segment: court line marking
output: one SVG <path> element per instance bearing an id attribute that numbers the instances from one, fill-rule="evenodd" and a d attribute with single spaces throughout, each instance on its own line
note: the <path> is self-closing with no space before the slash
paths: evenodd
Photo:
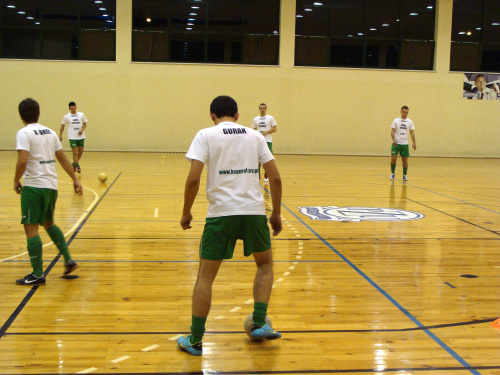
<path id="1" fill-rule="evenodd" d="M 141 351 L 146 352 L 148 352 L 155 349 L 159 347 L 160 345 L 155 344 L 153 345 L 152 345 L 148 347 L 141 349 Z"/>
<path id="2" fill-rule="evenodd" d="M 398 302 L 381 287 L 377 284 L 368 276 L 345 256 L 335 248 L 326 240 L 306 223 L 296 214 L 285 205 L 286 204 L 281 203 L 282 206 L 300 222 L 312 233 L 343 260 L 355 271 L 387 299 L 409 319 L 416 325 L 419 327 L 424 327 L 424 325 Z M 476 375 L 480 375 L 480 373 L 473 369 L 471 365 L 466 362 L 462 357 L 433 333 L 427 329 L 422 330 L 426 334 L 464 367 L 466 368 L 472 373 Z M 267 189 L 263 188 L 268 192 Z"/>
<path id="3" fill-rule="evenodd" d="M 117 363 L 121 362 L 130 358 L 130 356 L 123 356 L 121 357 L 120 357 L 110 361 L 111 362 L 116 364 Z"/>
<path id="4" fill-rule="evenodd" d="M 94 367 L 93 367 L 77 372 L 75 373 L 77 374 L 85 374 L 96 371 L 98 369 Z"/>
<path id="5" fill-rule="evenodd" d="M 0 328 L 0 339 L 4 336 L 6 332 L 23 309 L 29 301 L 40 285 L 34 285 L 30 290 L 25 297 L 14 311 L 7 320 Z M 80 230 L 86 222 L 91 215 L 95 209 L 104 198 L 108 192 L 112 187 L 121 175 L 121 171 L 116 178 L 106 190 L 96 204 L 92 208 L 88 213 L 88 214 L 82 221 L 80 225 L 71 236 L 67 243 L 68 247 L 71 244 L 72 240 L 76 237 Z M 55 256 L 55 257 L 49 266 L 45 269 L 44 273 L 47 277 L 51 270 L 57 262 L 61 256 L 61 252 Z"/>
<path id="6" fill-rule="evenodd" d="M 155 219 L 157 216 L 158 218 L 159 208 L 155 208 L 154 215 Z"/>
<path id="7" fill-rule="evenodd" d="M 90 190 L 94 195 L 95 196 L 94 200 L 87 208 L 84 212 L 69 231 L 64 234 L 65 238 L 72 233 L 77 228 L 88 213 L 96 203 L 98 201 L 99 197 L 97 193 L 93 190 L 87 187 L 83 186 L 83 188 Z M 4 259 L 0 259 L 0 262 L 2 262 L 16 258 L 20 256 L 28 254 L 27 250 L 26 252 L 21 253 Z M 44 248 L 54 243 L 52 241 L 43 245 L 43 249 Z M 63 181 L 59 181 L 62 183 L 71 184 Z"/>

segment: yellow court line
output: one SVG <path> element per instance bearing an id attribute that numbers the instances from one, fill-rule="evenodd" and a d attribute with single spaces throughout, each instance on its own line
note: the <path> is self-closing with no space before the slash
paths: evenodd
<path id="1" fill-rule="evenodd" d="M 83 188 L 90 190 L 95 196 L 94 200 L 88 208 L 77 221 L 71 229 L 66 233 L 63 235 L 66 237 L 74 232 L 92 209 L 95 205 L 97 202 L 99 198 L 98 194 L 93 190 L 87 187 L 83 186 Z M 24 252 L 4 259 L 0 259 L 0 262 L 2 262 L 22 256 L 28 254 L 28 252 Z M 50 245 L 54 243 L 52 241 L 42 246 L 45 247 Z M 72 184 L 63 181 L 59 181 L 63 183 Z"/>

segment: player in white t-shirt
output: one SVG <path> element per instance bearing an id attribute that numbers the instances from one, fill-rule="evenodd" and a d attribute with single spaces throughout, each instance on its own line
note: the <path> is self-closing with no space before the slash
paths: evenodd
<path id="1" fill-rule="evenodd" d="M 245 256 L 253 255 L 257 268 L 254 284 L 254 305 L 252 335 L 253 340 L 276 339 L 281 337 L 280 333 L 272 329 L 265 321 L 273 283 L 273 266 L 270 234 L 266 216 L 264 202 L 258 176 L 259 163 L 263 164 L 264 170 L 268 173 L 273 207 L 269 221 L 273 230 L 273 236 L 279 235 L 282 228 L 280 209 L 282 189 L 280 176 L 272 154 L 267 146 L 264 138 L 259 132 L 235 123 L 239 117 L 237 103 L 229 96 L 219 96 L 213 100 L 210 107 L 211 117 L 215 126 L 201 130 L 195 137 L 185 157 L 192 163 L 185 187 L 183 214 L 180 223 L 184 230 L 191 228 L 192 215 L 191 210 L 199 189 L 202 170 L 207 164 L 207 177 L 206 192 L 209 205 L 204 231 L 200 243 L 200 262 L 198 275 L 193 294 L 191 336 L 178 338 L 177 343 L 181 349 L 193 355 L 202 355 L 202 340 L 211 303 L 211 293 L 212 285 L 223 259 L 231 259 L 237 239 L 243 239 Z"/>
<path id="2" fill-rule="evenodd" d="M 391 153 L 391 175 L 390 179 L 393 180 L 395 176 L 396 161 L 399 154 L 400 154 L 403 162 L 403 181 L 408 181 L 407 175 L 409 151 L 408 134 L 410 134 L 413 143 L 412 148 L 416 151 L 416 143 L 414 131 L 415 127 L 412 121 L 408 117 L 409 109 L 406 105 L 401 108 L 401 117 L 394 120 L 391 126 L 391 136 L 392 140 Z"/>
<path id="3" fill-rule="evenodd" d="M 74 271 L 78 266 L 71 258 L 66 241 L 62 232 L 54 223 L 54 214 L 58 191 L 58 182 L 55 163 L 57 159 L 64 169 L 73 180 L 75 194 L 82 195 L 82 187 L 76 176 L 71 164 L 64 152 L 56 133 L 43 125 L 38 124 L 40 112 L 39 103 L 29 97 L 19 104 L 19 113 L 25 126 L 17 132 L 16 138 L 18 157 L 14 180 L 14 190 L 21 195 L 21 202 L 22 220 L 27 238 L 27 247 L 33 272 L 15 282 L 19 285 L 36 285 L 45 284 L 42 254 L 43 246 L 38 230 L 41 223 L 65 259 L 65 275 Z M 24 176 L 24 186 L 19 180 Z"/>
<path id="4" fill-rule="evenodd" d="M 272 142 L 272 133 L 275 133 L 277 130 L 277 124 L 273 116 L 267 114 L 267 105 L 264 103 L 260 103 L 259 108 L 260 116 L 254 117 L 252 124 L 252 128 L 260 132 L 265 137 L 266 141 L 271 153 L 273 153 Z M 266 172 L 264 176 L 264 181 L 267 182 L 268 180 Z M 260 170 L 259 173 L 260 176 Z"/>
<path id="5" fill-rule="evenodd" d="M 61 125 L 59 137 L 59 140 L 62 141 L 62 137 L 66 124 L 68 127 L 68 137 L 73 155 L 73 169 L 79 173 L 81 173 L 81 168 L 79 163 L 82 157 L 84 149 L 85 136 L 84 131 L 87 126 L 87 119 L 83 113 L 77 111 L 77 107 L 75 102 L 69 102 L 69 108 L 70 112 L 64 116 Z"/>

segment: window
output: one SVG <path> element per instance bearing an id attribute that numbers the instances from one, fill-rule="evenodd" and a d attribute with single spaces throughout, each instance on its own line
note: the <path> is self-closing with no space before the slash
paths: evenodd
<path id="1" fill-rule="evenodd" d="M 379 0 L 375 1 L 363 0 L 296 0 L 296 29 L 295 66 L 326 66 L 395 69 L 432 70 L 434 60 L 435 0 Z"/>
<path id="2" fill-rule="evenodd" d="M 1 30 L 0 57 L 5 58 L 66 60 L 102 60 L 111 61 L 115 60 L 115 12 L 116 0 L 0 0 L 1 12 L 0 24 Z"/>
<path id="3" fill-rule="evenodd" d="M 279 53 L 279 26 L 280 0 L 133 0 L 133 34 L 132 61 L 177 62 L 278 65 Z"/>
<path id="4" fill-rule="evenodd" d="M 453 7 L 452 40 L 451 48 L 450 70 L 455 71 L 477 71 L 500 72 L 500 1 L 496 0 L 453 0 Z"/>

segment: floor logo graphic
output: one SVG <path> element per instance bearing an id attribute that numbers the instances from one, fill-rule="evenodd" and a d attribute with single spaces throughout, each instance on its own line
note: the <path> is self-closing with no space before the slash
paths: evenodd
<path id="1" fill-rule="evenodd" d="M 309 217 L 313 220 L 322 220 L 331 221 L 350 222 L 373 221 L 406 221 L 422 219 L 425 215 L 415 212 L 398 209 L 370 207 L 359 207 L 315 206 L 310 207 L 298 207 L 301 213 Z"/>

